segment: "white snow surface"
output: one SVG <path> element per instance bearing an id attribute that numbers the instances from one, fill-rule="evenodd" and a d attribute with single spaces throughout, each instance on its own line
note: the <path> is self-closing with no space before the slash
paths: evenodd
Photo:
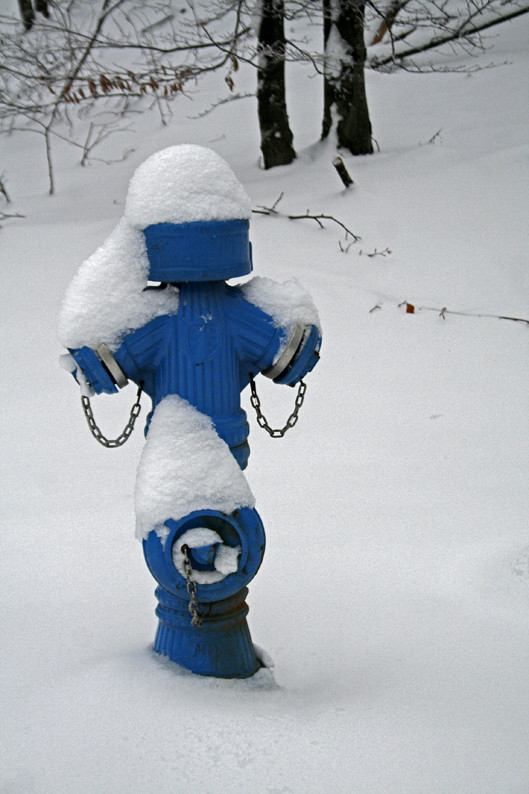
<path id="1" fill-rule="evenodd" d="M 444 53 L 440 66 L 505 64 L 471 74 L 365 74 L 378 153 L 356 158 L 340 151 L 355 184 L 345 191 L 332 165 L 336 147 L 320 143 L 321 80 L 300 64 L 287 64 L 289 113 L 298 157 L 290 167 L 259 169 L 255 101 L 234 102 L 196 120 L 226 89 L 223 74 L 206 76 L 191 100 L 179 96 L 169 125 L 138 116 L 136 132 L 108 138 L 99 151 L 102 160 L 120 160 L 124 148 L 136 150 L 125 161 L 79 168 L 77 151 L 53 141 L 57 194 L 47 197 L 47 171 L 42 135 L 15 134 L 1 139 L 3 177 L 12 201 L 0 231 L 2 273 L 0 370 L 2 511 L 0 539 L 1 619 L 0 791 L 19 794 L 218 794 L 320 794 L 330 788 L 338 794 L 526 794 L 529 790 L 529 329 L 524 323 L 496 319 L 498 315 L 529 319 L 529 15 L 490 30 L 489 50 L 475 60 Z M 272 440 L 254 423 L 246 389 L 242 405 L 249 412 L 251 456 L 246 473 L 268 536 L 264 562 L 248 589 L 251 638 L 272 656 L 276 665 L 246 681 L 213 680 L 192 675 L 153 654 L 155 586 L 134 536 L 134 480 L 145 441 L 139 428 L 123 448 L 105 451 L 89 434 L 74 381 L 58 369 L 57 313 L 75 270 L 117 226 L 132 171 L 152 153 L 189 139 L 218 151 L 259 206 L 271 207 L 281 193 L 285 214 L 322 213 L 335 216 L 363 239 L 350 247 L 337 224 L 257 214 L 251 221 L 255 273 L 279 281 L 298 278 L 315 298 L 325 332 L 321 361 L 307 379 L 307 395 L 297 424 L 282 440 Z M 135 390 L 131 384 L 118 394 L 92 400 L 95 416 L 106 436 L 116 436 L 128 417 Z M 265 414 L 279 425 L 292 409 L 293 391 L 261 378 L 258 387 Z M 241 62 L 234 91 L 255 91 L 255 77 Z M 415 314 L 406 314 L 403 300 L 415 305 Z"/>
<path id="2" fill-rule="evenodd" d="M 177 224 L 200 221 L 215 221 L 250 218 L 251 209 L 250 199 L 228 164 L 210 148 L 190 144 L 183 144 L 166 148 L 147 159 L 135 172 L 130 182 L 125 209 L 125 214 L 130 223 L 140 229 L 145 229 L 148 225 L 169 222 Z"/>
<path id="3" fill-rule="evenodd" d="M 151 530 L 155 530 L 163 540 L 169 531 L 164 522 L 171 518 L 176 521 L 194 511 L 205 509 L 218 510 L 228 514 L 245 506 L 254 507 L 255 501 L 244 475 L 232 455 L 227 445 L 218 435 L 210 419 L 177 395 L 170 395 L 162 400 L 156 408 L 151 421 L 148 435 L 138 468 L 135 496 L 136 508 L 136 532 L 139 539 L 146 538 Z"/>
<path id="4" fill-rule="evenodd" d="M 158 316 L 178 312 L 178 290 L 172 287 L 162 291 L 144 290 L 148 282 L 149 267 L 144 236 L 123 217 L 108 238 L 81 266 L 67 289 L 59 319 L 59 338 L 64 347 L 75 348 L 86 346 L 94 348 L 102 341 L 112 350 L 116 350 L 125 334 L 142 326 Z"/>

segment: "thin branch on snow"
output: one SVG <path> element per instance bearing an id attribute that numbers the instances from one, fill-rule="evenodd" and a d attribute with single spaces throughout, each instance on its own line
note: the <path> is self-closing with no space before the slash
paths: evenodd
<path id="1" fill-rule="evenodd" d="M 279 212 L 276 208 L 283 197 L 285 193 L 281 193 L 278 198 L 271 207 L 261 206 L 256 209 L 252 209 L 253 214 L 276 215 L 288 218 L 289 220 L 308 219 L 313 220 L 323 229 L 325 227 L 322 221 L 327 220 L 335 223 L 341 227 L 355 242 L 359 241 L 361 237 L 352 232 L 346 225 L 333 216 L 322 213 L 318 214 L 312 214 L 309 209 L 303 214 L 287 214 Z"/>
<path id="2" fill-rule="evenodd" d="M 450 310 L 446 306 L 440 309 L 435 307 L 422 306 L 418 307 L 408 301 L 404 301 L 398 304 L 398 308 L 405 306 L 406 308 L 406 313 L 414 313 L 424 311 L 437 312 L 439 317 L 446 320 L 446 315 L 453 315 L 471 317 L 497 319 L 523 323 L 529 326 L 529 319 L 490 313 L 478 313 Z"/>
<path id="3" fill-rule="evenodd" d="M 3 173 L 0 173 L 0 195 L 3 196 L 6 203 L 9 204 L 11 203 L 10 197 L 8 193 L 7 189 L 5 185 L 5 177 Z"/>
<path id="4" fill-rule="evenodd" d="M 376 248 L 371 252 L 361 250 L 357 253 L 360 255 L 364 255 L 370 258 L 375 258 L 373 257 L 380 256 L 384 257 L 387 255 L 391 255 L 392 251 L 388 246 L 384 250 L 380 251 Z"/>
<path id="5" fill-rule="evenodd" d="M 18 213 L 6 213 L 2 211 L 0 211 L 0 221 L 7 220 L 5 219 L 17 218 L 21 219 L 27 217 L 23 215 Z"/>
<path id="6" fill-rule="evenodd" d="M 432 135 L 430 139 L 425 143 L 427 144 L 419 144 L 422 145 L 426 145 L 435 144 L 437 140 L 438 141 L 442 141 L 441 137 L 441 133 L 443 128 L 440 128 L 437 132 Z"/>
<path id="7" fill-rule="evenodd" d="M 356 241 L 352 240 L 348 242 L 348 237 L 347 232 L 343 244 L 341 240 L 340 242 L 339 240 L 339 247 L 341 252 L 347 254 L 350 248 Z"/>

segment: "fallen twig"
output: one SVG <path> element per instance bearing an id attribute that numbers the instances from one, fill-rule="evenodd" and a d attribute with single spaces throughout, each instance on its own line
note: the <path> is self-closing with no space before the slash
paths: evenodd
<path id="1" fill-rule="evenodd" d="M 422 143 L 418 144 L 421 146 L 427 145 L 434 144 L 437 140 L 442 141 L 441 137 L 441 133 L 443 129 L 444 128 L 440 128 L 437 132 L 433 134 L 429 140 L 425 143 L 420 142 Z"/>
<path id="2" fill-rule="evenodd" d="M 471 317 L 497 319 L 523 323 L 529 326 L 529 319 L 489 313 L 478 313 L 450 310 L 446 306 L 440 309 L 435 307 L 418 307 L 406 301 L 401 302 L 403 303 L 398 304 L 398 308 L 405 306 L 407 313 L 413 313 L 421 311 L 428 311 L 437 312 L 439 317 L 446 320 L 446 315 L 453 315 Z"/>
<path id="3" fill-rule="evenodd" d="M 27 217 L 23 215 L 18 213 L 5 213 L 0 211 L 0 221 L 1 221 L 12 218 L 19 218 L 21 219 Z"/>
<path id="4" fill-rule="evenodd" d="M 352 239 L 349 243 L 348 240 L 348 234 L 346 233 L 345 239 L 343 243 L 339 240 L 339 247 L 341 252 L 344 253 L 348 253 L 349 250 L 351 246 L 352 245 L 357 241 Z"/>
<path id="5" fill-rule="evenodd" d="M 321 228 L 325 228 L 323 220 L 331 221 L 339 225 L 349 235 L 353 238 L 354 242 L 358 242 L 361 238 L 353 232 L 344 224 L 333 216 L 322 213 L 318 214 L 313 214 L 308 210 L 303 214 L 296 215 L 292 214 L 285 214 L 280 212 L 276 209 L 278 204 L 282 199 L 284 194 L 283 191 L 271 207 L 260 206 L 256 209 L 252 209 L 252 213 L 267 215 L 279 215 L 287 218 L 290 220 L 307 219 L 314 220 Z"/>
<path id="6" fill-rule="evenodd" d="M 6 203 L 10 204 L 11 202 L 10 197 L 7 191 L 4 180 L 4 175 L 0 173 L 0 196 L 1 194 L 6 202 Z"/>
<path id="7" fill-rule="evenodd" d="M 371 258 L 378 256 L 382 256 L 391 255 L 392 251 L 387 247 L 382 251 L 378 251 L 375 247 L 374 251 L 370 252 L 365 251 L 361 250 L 357 253 L 360 255 L 365 255 Z"/>

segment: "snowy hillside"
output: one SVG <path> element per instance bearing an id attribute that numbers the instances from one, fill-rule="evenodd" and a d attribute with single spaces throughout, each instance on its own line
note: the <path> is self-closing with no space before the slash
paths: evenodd
<path id="1" fill-rule="evenodd" d="M 26 217 L 3 222 L 0 238 L 3 275 L 1 413 L 3 521 L 0 562 L 3 591 L 0 791 L 21 794 L 198 792 L 202 794 L 321 794 L 529 794 L 529 325 L 501 317 L 529 319 L 528 217 L 529 195 L 529 17 L 495 29 L 493 59 L 506 65 L 472 74 L 366 74 L 377 155 L 344 159 L 356 184 L 345 192 L 331 164 L 334 150 L 318 141 L 321 113 L 318 83 L 299 67 L 289 73 L 289 107 L 298 158 L 292 166 L 264 172 L 258 168 L 258 133 L 253 99 L 223 106 L 210 115 L 196 118 L 216 97 L 223 76 L 211 76 L 192 100 L 177 100 L 171 125 L 162 129 L 155 116 L 138 119 L 135 131 L 111 138 L 105 158 L 135 149 L 124 162 L 78 167 L 73 150 L 57 148 L 56 196 L 49 198 L 42 141 L 31 135 L 2 139 L 2 167 L 15 211 Z M 249 593 L 251 635 L 276 664 L 244 682 L 195 677 L 153 654 L 155 590 L 134 531 L 133 485 L 144 441 L 139 430 L 121 450 L 104 450 L 89 435 L 75 384 L 58 366 L 57 321 L 64 293 L 78 267 L 105 239 L 123 214 L 128 181 L 139 162 L 163 147 L 184 141 L 209 146 L 227 160 L 251 197 L 253 208 L 276 206 L 281 216 L 253 215 L 251 225 L 255 274 L 283 281 L 295 276 L 307 287 L 319 309 L 324 337 L 321 362 L 307 378 L 307 396 L 297 426 L 282 440 L 272 440 L 257 426 L 246 392 L 243 398 L 251 426 L 248 480 L 267 533 L 267 553 Z M 136 393 L 131 385 L 118 396 L 94 398 L 93 410 L 107 436 L 121 431 Z M 292 409 L 295 392 L 258 379 L 263 409 L 280 426 Z M 362 238 L 355 244 L 334 221 L 287 220 L 308 210 L 333 216 Z M 238 74 L 238 90 L 251 89 L 254 75 Z"/>

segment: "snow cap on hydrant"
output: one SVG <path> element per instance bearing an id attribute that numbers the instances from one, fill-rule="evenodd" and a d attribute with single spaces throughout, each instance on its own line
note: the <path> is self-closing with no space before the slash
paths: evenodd
<path id="1" fill-rule="evenodd" d="M 195 145 L 183 144 L 166 148 L 149 157 L 136 171 L 130 181 L 124 216 L 130 224 L 143 232 L 146 241 L 150 280 L 173 283 L 222 280 L 247 275 L 252 271 L 249 237 L 250 199 L 231 169 L 223 159 L 210 149 Z"/>

